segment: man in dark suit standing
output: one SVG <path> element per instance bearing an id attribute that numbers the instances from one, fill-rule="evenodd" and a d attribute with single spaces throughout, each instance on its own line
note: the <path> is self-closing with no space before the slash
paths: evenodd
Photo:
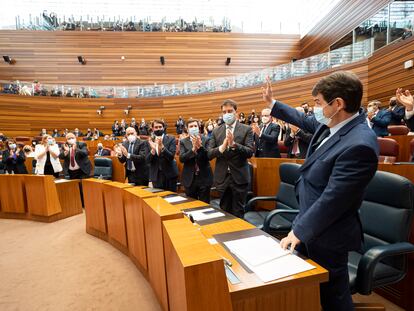
<path id="1" fill-rule="evenodd" d="M 289 125 L 287 130 L 285 139 L 283 144 L 288 147 L 287 158 L 296 158 L 305 159 L 309 145 L 313 135 L 304 131 L 293 125 Z M 313 114 L 309 115 L 304 109 L 303 107 L 296 107 L 296 110 L 304 114 L 308 117 L 313 117 Z"/>
<path id="2" fill-rule="evenodd" d="M 208 140 L 205 136 L 200 134 L 200 121 L 193 119 L 189 119 L 187 122 L 187 128 L 189 136 L 180 140 L 180 161 L 184 165 L 181 178 L 182 183 L 185 188 L 186 195 L 195 199 L 208 203 L 210 202 L 210 192 L 213 181 L 213 177 L 207 153 L 207 144 Z"/>
<path id="3" fill-rule="evenodd" d="M 402 121 L 405 115 L 405 107 L 400 105 L 398 105 L 397 100 L 395 96 L 394 96 L 390 98 L 388 111 L 390 111 L 391 115 L 391 120 L 389 124 L 390 125 L 401 125 L 402 123 Z"/>
<path id="4" fill-rule="evenodd" d="M 368 124 L 372 129 L 378 137 L 388 136 L 388 126 L 391 121 L 391 112 L 385 109 L 381 110 L 379 109 L 381 102 L 375 100 L 368 103 L 367 110 L 367 118 Z"/>
<path id="5" fill-rule="evenodd" d="M 256 148 L 255 156 L 263 158 L 281 158 L 280 152 L 278 146 L 278 138 L 280 130 L 280 125 L 272 123 L 272 118 L 270 115 L 271 110 L 267 108 L 262 110 L 261 120 L 262 118 L 262 123 L 259 127 L 256 123 L 252 123 L 251 127 L 254 133 L 254 137 Z"/>
<path id="6" fill-rule="evenodd" d="M 146 162 L 146 158 L 148 151 L 148 145 L 146 141 L 140 140 L 135 129 L 132 127 L 128 127 L 126 130 L 127 141 L 115 146 L 114 149 L 117 154 L 118 158 L 121 163 L 125 163 L 125 168 L 126 176 L 128 179 L 128 183 L 134 184 L 140 186 L 147 186 L 149 182 L 148 171 L 148 165 Z"/>
<path id="7" fill-rule="evenodd" d="M 306 159 L 301 168 L 301 175 L 296 185 L 295 191 L 299 200 L 300 210 L 287 237 L 281 240 L 281 246 L 285 249 L 290 246 L 291 251 L 298 245 L 300 251 L 321 265 L 329 271 L 329 281 L 320 285 L 322 310 L 354 310 L 349 286 L 348 267 L 348 252 L 361 249 L 362 243 L 362 229 L 358 211 L 363 199 L 365 188 L 374 175 L 377 169 L 379 149 L 376 136 L 368 127 L 365 114 L 361 106 L 363 87 L 361 82 L 356 75 L 350 72 L 335 72 L 323 78 L 314 86 L 312 93 L 315 103 L 314 114 L 315 118 L 310 118 L 290 107 L 272 98 L 271 84 L 269 78 L 267 85 L 263 90 L 263 99 L 272 106 L 272 115 L 309 132 L 314 134 Z"/>
<path id="8" fill-rule="evenodd" d="M 215 172 L 214 177 L 215 183 L 220 196 L 220 207 L 224 210 L 231 213 L 236 216 L 242 218 L 244 214 L 244 207 L 246 199 L 247 190 L 250 177 L 249 167 L 247 159 L 253 156 L 254 142 L 253 133 L 251 127 L 240 123 L 236 121 L 237 103 L 231 100 L 225 100 L 221 106 L 224 124 L 214 129 L 208 144 L 208 156 L 210 160 L 216 158 Z"/>
<path id="9" fill-rule="evenodd" d="M 68 174 L 70 179 L 78 179 L 87 178 L 90 176 L 91 168 L 91 163 L 88 157 L 89 153 L 86 143 L 76 141 L 76 136 L 72 133 L 67 133 L 66 138 L 67 142 L 63 146 L 60 153 L 59 158 L 64 160 L 64 164 L 63 168 L 66 176 Z"/>
<path id="10" fill-rule="evenodd" d="M 154 120 L 151 125 L 153 136 L 149 138 L 150 151 L 147 155 L 147 161 L 150 165 L 150 180 L 152 183 L 153 187 L 176 192 L 177 186 L 178 168 L 175 160 L 176 146 L 175 137 L 165 134 L 165 123 L 161 120 Z"/>

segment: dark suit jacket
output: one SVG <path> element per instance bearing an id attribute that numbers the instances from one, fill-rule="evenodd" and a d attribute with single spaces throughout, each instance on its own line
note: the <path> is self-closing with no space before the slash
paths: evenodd
<path id="1" fill-rule="evenodd" d="M 255 153 L 256 157 L 269 158 L 280 158 L 280 152 L 278 146 L 278 138 L 280 130 L 280 126 L 276 124 L 270 122 L 265 130 L 260 137 L 256 134 L 254 135 L 256 146 L 256 151 Z M 263 123 L 260 127 L 261 131 L 264 126 Z"/>
<path id="2" fill-rule="evenodd" d="M 286 133 L 286 137 L 284 143 L 285 146 L 288 147 L 287 157 L 290 158 L 296 157 L 295 156 L 292 152 L 295 140 L 299 141 L 298 142 L 299 148 L 299 154 L 300 158 L 304 159 L 306 156 L 309 145 L 313 135 L 304 131 L 305 130 L 299 129 L 293 138 L 290 136 L 291 130 L 292 129 L 288 128 Z"/>
<path id="3" fill-rule="evenodd" d="M 405 114 L 405 108 L 404 106 L 400 106 L 396 105 L 394 109 L 390 111 L 391 115 L 391 120 L 389 124 L 390 125 L 401 125 L 402 123 L 402 119 L 404 118 Z"/>
<path id="4" fill-rule="evenodd" d="M 82 142 L 76 142 L 77 146 L 75 153 L 75 160 L 79 166 L 83 173 L 89 176 L 91 171 L 91 163 L 88 157 L 89 153 L 88 149 L 86 144 Z M 65 157 L 63 146 L 61 149 L 61 154 L 60 152 L 59 158 L 64 160 L 64 163 L 63 168 L 65 175 L 68 173 L 70 162 L 70 151 Z"/>
<path id="5" fill-rule="evenodd" d="M 199 178 L 202 183 L 207 186 L 211 186 L 213 182 L 213 178 L 212 171 L 209 161 L 208 157 L 207 150 L 208 139 L 204 136 L 202 136 L 202 145 L 195 154 L 192 150 L 192 143 L 190 137 L 185 138 L 180 141 L 180 162 L 184 164 L 182 172 L 181 179 L 183 186 L 187 188 L 190 187 L 193 181 L 195 170 L 195 164 L 197 163 L 199 170 Z"/>
<path id="6" fill-rule="evenodd" d="M 101 154 L 99 154 L 100 150 L 99 152 L 99 149 L 98 149 L 95 154 L 95 155 L 104 156 L 110 156 L 110 151 L 106 149 L 102 149 Z"/>
<path id="7" fill-rule="evenodd" d="M 249 168 L 247 159 L 252 157 L 254 150 L 254 139 L 252 130 L 250 126 L 237 122 L 234 131 L 234 141 L 236 145 L 235 149 L 227 148 L 222 154 L 219 150 L 219 147 L 223 142 L 226 137 L 226 125 L 223 124 L 213 130 L 213 132 L 208 144 L 208 156 L 210 160 L 216 158 L 214 178 L 215 183 L 219 186 L 224 182 L 229 168 L 234 181 L 238 184 L 248 184 L 250 177 Z"/>
<path id="8" fill-rule="evenodd" d="M 147 141 L 140 140 L 138 137 L 134 144 L 133 149 L 134 149 L 129 158 L 133 161 L 135 168 L 135 177 L 142 181 L 148 181 L 148 165 L 146 161 L 146 157 L 149 150 Z M 119 159 L 121 163 L 126 163 L 127 159 L 123 154 Z M 129 140 L 121 144 L 128 150 L 130 145 Z M 127 165 L 125 164 L 125 169 L 127 172 Z"/>
<path id="9" fill-rule="evenodd" d="M 26 157 L 25 156 L 23 150 L 20 150 L 19 155 L 16 156 L 16 158 L 9 158 L 10 154 L 10 151 L 6 149 L 6 150 L 3 151 L 2 156 L 2 163 L 4 164 L 4 168 L 9 174 L 13 171 L 16 174 L 28 174 L 25 164 Z"/>
<path id="10" fill-rule="evenodd" d="M 176 144 L 175 137 L 164 134 L 163 141 L 164 149 L 159 155 L 155 154 L 153 156 L 149 149 L 147 156 L 147 161 L 150 165 L 150 181 L 156 181 L 158 174 L 160 170 L 165 174 L 166 178 L 171 179 L 178 177 L 178 170 L 177 165 L 175 159 L 176 148 Z"/>
<path id="11" fill-rule="evenodd" d="M 374 118 L 371 119 L 372 125 L 372 129 L 376 134 L 379 137 L 388 136 L 388 130 L 387 128 L 391 121 L 391 115 L 390 111 L 386 110 L 379 110 Z"/>
<path id="12" fill-rule="evenodd" d="M 295 190 L 300 207 L 300 211 L 293 224 L 293 232 L 303 243 L 314 243 L 323 248 L 340 252 L 344 252 L 360 249 L 362 240 L 362 228 L 358 211 L 362 202 L 366 186 L 374 175 L 377 169 L 379 149 L 376 136 L 366 123 L 366 115 L 360 108 L 359 115 L 341 128 L 313 153 L 309 148 L 306 160 L 300 169 L 301 175 L 296 184 Z M 310 145 L 315 143 L 326 126 L 320 124 L 313 118 L 306 118 L 305 115 L 286 105 L 276 101 L 271 114 L 276 117 L 314 134 Z"/>

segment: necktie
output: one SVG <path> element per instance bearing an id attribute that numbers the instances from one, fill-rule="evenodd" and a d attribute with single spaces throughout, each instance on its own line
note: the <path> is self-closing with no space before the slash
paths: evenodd
<path id="1" fill-rule="evenodd" d="M 74 151 L 72 147 L 70 150 L 70 163 L 71 167 L 75 167 L 75 162 Z"/>
<path id="2" fill-rule="evenodd" d="M 128 170 L 132 170 L 132 161 L 133 160 L 129 159 L 127 161 L 127 168 Z M 130 144 L 128 149 L 128 153 L 131 154 L 133 153 L 133 145 L 135 144 L 131 143 Z"/>
<path id="3" fill-rule="evenodd" d="M 315 143 L 312 144 L 312 153 L 317 149 L 324 139 L 328 137 L 330 134 L 330 130 L 326 125 L 325 127 L 321 132 L 321 133 L 317 139 L 316 139 Z"/>

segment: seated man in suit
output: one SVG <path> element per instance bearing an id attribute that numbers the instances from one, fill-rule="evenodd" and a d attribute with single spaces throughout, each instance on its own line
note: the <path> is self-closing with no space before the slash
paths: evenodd
<path id="1" fill-rule="evenodd" d="M 247 125 L 239 123 L 236 119 L 237 103 L 232 100 L 225 100 L 221 106 L 224 124 L 214 129 L 208 144 L 208 156 L 210 160 L 216 158 L 214 178 L 215 183 L 220 196 L 220 207 L 224 210 L 238 217 L 243 218 L 249 181 L 251 177 L 247 160 L 253 156 L 254 150 L 254 142 L 253 133 L 251 127 Z"/>
<path id="2" fill-rule="evenodd" d="M 338 72 L 332 73 L 318 81 L 311 92 L 315 102 L 314 114 L 315 118 L 310 118 L 287 105 L 273 99 L 270 78 L 263 90 L 263 98 L 272 108 L 272 115 L 309 132 L 314 134 L 306 159 L 300 170 L 301 174 L 295 188 L 300 208 L 288 236 L 281 240 L 281 247 L 285 249 L 289 247 L 292 251 L 298 245 L 299 251 L 321 265 L 329 271 L 329 281 L 320 285 L 322 310 L 354 310 L 349 286 L 348 265 L 348 252 L 361 249 L 362 243 L 362 228 L 358 212 L 364 196 L 365 189 L 377 170 L 379 149 L 376 136 L 366 123 L 366 116 L 361 106 L 363 85 L 356 75 L 350 72 Z"/>
<path id="3" fill-rule="evenodd" d="M 278 138 L 280 130 L 280 126 L 278 124 L 272 123 L 272 118 L 270 115 L 271 110 L 267 108 L 262 110 L 262 116 L 261 114 L 262 123 L 259 127 L 256 123 L 252 123 L 251 126 L 254 133 L 254 137 L 256 146 L 256 152 L 254 156 L 264 158 L 281 158 L 280 152 L 278 146 Z"/>
<path id="4" fill-rule="evenodd" d="M 118 158 L 121 163 L 125 163 L 125 169 L 126 175 L 129 183 L 137 185 L 147 186 L 149 182 L 148 171 L 148 166 L 146 162 L 146 158 L 148 151 L 148 146 L 146 141 L 140 140 L 135 129 L 132 127 L 128 127 L 126 130 L 127 141 L 126 141 L 121 144 L 117 144 L 114 149 L 117 154 Z"/>
<path id="5" fill-rule="evenodd" d="M 162 120 L 156 119 L 151 124 L 153 136 L 148 139 L 150 150 L 147 155 L 147 160 L 150 165 L 150 180 L 154 188 L 159 188 L 171 191 L 176 192 L 177 188 L 178 168 L 175 160 L 176 146 L 175 137 L 165 134 L 165 124 Z"/>
<path id="6" fill-rule="evenodd" d="M 106 149 L 105 150 L 102 143 L 98 143 L 97 146 L 97 150 L 95 154 L 95 157 L 100 156 L 110 156 L 110 151 Z"/>
<path id="7" fill-rule="evenodd" d="M 187 128 L 189 136 L 180 140 L 180 160 L 184 165 L 181 178 L 187 196 L 209 203 L 210 201 L 210 192 L 213 181 L 213 177 L 207 153 L 207 144 L 208 140 L 205 136 L 200 134 L 200 121 L 190 118 L 187 122 Z"/>
<path id="8" fill-rule="evenodd" d="M 368 124 L 372 129 L 378 137 L 388 136 L 388 126 L 391 121 L 391 112 L 385 109 L 381 110 L 379 109 L 381 102 L 375 100 L 368 103 L 367 110 L 367 114 Z"/>
<path id="9" fill-rule="evenodd" d="M 82 137 L 83 135 L 83 133 L 77 128 L 75 128 L 74 133 L 76 137 Z"/>
<path id="10" fill-rule="evenodd" d="M 308 133 L 301 129 L 293 125 L 288 125 L 286 136 L 284 143 L 285 146 L 288 147 L 287 158 L 296 158 L 305 159 L 309 145 L 312 138 L 312 134 Z M 295 107 L 299 112 L 303 113 L 308 117 L 313 117 L 314 114 L 310 115 L 301 107 Z"/>
<path id="11" fill-rule="evenodd" d="M 87 178 L 90 176 L 91 168 L 91 163 L 88 157 L 89 153 L 86 143 L 76 141 L 76 136 L 72 133 L 67 133 L 66 138 L 67 142 L 63 146 L 60 153 L 59 158 L 64 160 L 64 164 L 63 169 L 66 176 L 68 174 L 70 179 L 78 179 Z"/>
<path id="12" fill-rule="evenodd" d="M 401 125 L 405 115 L 405 107 L 397 104 L 397 98 L 394 96 L 390 98 L 389 102 L 389 106 L 388 111 L 390 111 L 391 115 L 391 120 L 389 124 L 390 125 Z"/>

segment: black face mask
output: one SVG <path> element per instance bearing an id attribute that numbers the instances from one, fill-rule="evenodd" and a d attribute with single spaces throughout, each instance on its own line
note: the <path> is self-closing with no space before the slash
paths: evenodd
<path id="1" fill-rule="evenodd" d="M 390 104 L 391 107 L 395 107 L 397 104 L 397 102 L 395 101 L 391 101 Z"/>
<path id="2" fill-rule="evenodd" d="M 304 108 L 304 112 L 307 113 L 309 112 L 309 109 L 308 108 Z"/>
<path id="3" fill-rule="evenodd" d="M 155 130 L 154 133 L 154 135 L 158 136 L 162 136 L 164 134 L 164 130 Z"/>
<path id="4" fill-rule="evenodd" d="M 98 146 L 98 150 L 102 150 L 104 148 L 102 146 Z"/>

